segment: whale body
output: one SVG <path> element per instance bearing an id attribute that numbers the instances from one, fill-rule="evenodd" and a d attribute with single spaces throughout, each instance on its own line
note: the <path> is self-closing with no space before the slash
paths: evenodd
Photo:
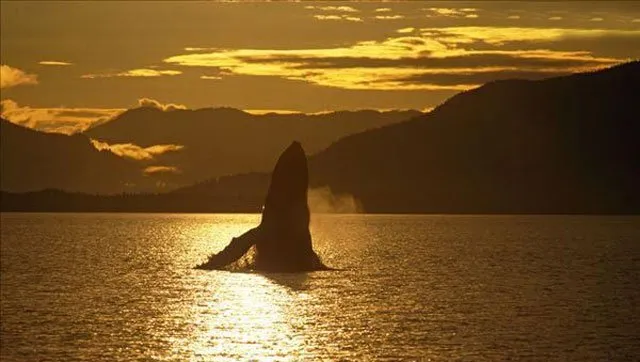
<path id="1" fill-rule="evenodd" d="M 307 200 L 308 178 L 308 169 L 306 156 L 300 142 L 293 142 L 279 157 L 271 177 L 271 181 L 264 205 L 261 222 L 258 226 L 233 239 L 221 252 L 210 256 L 207 262 L 198 266 L 199 269 L 228 269 L 236 266 L 243 259 L 248 259 L 243 267 L 254 270 L 272 272 L 298 272 L 329 269 L 322 263 L 312 247 L 312 239 L 309 230 L 310 215 Z"/>

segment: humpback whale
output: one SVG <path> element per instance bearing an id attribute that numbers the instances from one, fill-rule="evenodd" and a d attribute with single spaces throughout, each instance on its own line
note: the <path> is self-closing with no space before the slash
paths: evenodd
<path id="1" fill-rule="evenodd" d="M 220 270 L 231 269 L 235 267 L 242 267 L 258 271 L 275 272 L 299 272 L 328 269 L 322 262 L 312 247 L 312 239 L 309 230 L 310 215 L 307 200 L 308 178 L 308 169 L 306 156 L 300 142 L 293 142 L 280 156 L 273 171 L 263 210 L 260 225 L 233 239 L 223 250 L 210 256 L 208 261 L 195 267 L 199 269 Z"/>

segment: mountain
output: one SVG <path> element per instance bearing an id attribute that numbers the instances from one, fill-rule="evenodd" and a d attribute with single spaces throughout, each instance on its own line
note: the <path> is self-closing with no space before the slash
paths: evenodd
<path id="1" fill-rule="evenodd" d="M 367 212 L 494 213 L 640 213 L 640 108 L 637 104 L 640 91 L 640 62 L 636 61 L 599 71 L 535 81 L 523 80 L 495 81 L 453 97 L 429 113 L 403 122 L 345 137 L 309 159 L 310 187 L 330 187 L 334 194 L 354 196 Z M 174 191 L 192 197 L 199 195 L 222 197 L 230 194 L 255 202 L 263 197 L 268 175 L 245 175 L 212 180 Z"/>
<path id="2" fill-rule="evenodd" d="M 341 137 L 369 129 L 400 122 L 422 114 L 417 111 L 392 111 L 382 112 L 370 110 L 333 112 L 321 114 L 279 114 L 273 113 L 257 115 L 231 108 L 209 108 L 193 110 L 176 109 L 164 110 L 154 107 L 140 107 L 123 113 L 112 120 L 85 131 L 85 136 L 112 144 L 122 144 L 131 143 L 143 147 L 165 144 L 185 146 L 181 150 L 157 155 L 154 160 L 156 164 L 174 167 L 180 170 L 179 183 L 184 185 L 201 181 L 213 177 L 253 171 L 268 171 L 281 151 L 295 139 L 303 143 L 308 153 L 315 153 L 325 148 Z"/>
<path id="3" fill-rule="evenodd" d="M 146 184 L 150 189 L 155 181 L 143 176 L 140 166 L 106 151 L 98 151 L 91 144 L 89 139 L 82 135 L 67 135 L 43 133 L 14 124 L 0 117 L 0 190 L 20 192 L 50 188 L 55 188 L 96 193 L 117 193 L 127 189 L 126 184 L 135 184 L 142 187 Z"/>
<path id="4" fill-rule="evenodd" d="M 365 210 L 391 212 L 490 212 L 507 213 L 640 212 L 640 109 L 638 102 L 640 91 L 640 62 L 635 61 L 604 70 L 536 81 L 520 80 L 497 81 L 454 96 L 430 113 L 407 122 L 373 130 L 343 138 L 310 160 L 311 183 L 315 185 L 329 185 L 334 192 L 351 194 L 361 201 Z"/>
<path id="5" fill-rule="evenodd" d="M 640 213 L 640 108 L 637 104 L 640 91 L 640 62 L 635 61 L 599 71 L 534 81 L 518 80 L 497 81 L 454 96 L 431 112 L 408 121 L 381 127 L 341 138 L 323 151 L 309 157 L 310 188 L 329 187 L 338 200 L 342 194 L 355 197 L 366 212 L 415 213 Z M 109 197 L 49 193 L 23 194 L 2 194 L 2 210 L 42 210 L 45 204 L 52 210 L 205 211 L 258 211 L 267 190 L 270 176 L 266 173 L 254 172 L 232 176 L 217 177 L 164 194 Z M 261 151 L 249 143 L 244 149 L 248 155 L 258 155 Z M 277 156 L 269 160 L 272 167 Z"/>

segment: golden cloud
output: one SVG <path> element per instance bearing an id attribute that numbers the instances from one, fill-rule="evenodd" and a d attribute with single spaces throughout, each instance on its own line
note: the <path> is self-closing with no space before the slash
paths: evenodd
<path id="1" fill-rule="evenodd" d="M 81 132 L 93 126 L 107 121 L 123 111 L 124 109 L 82 108 L 68 108 L 64 107 L 52 108 L 34 108 L 27 106 L 20 106 L 14 101 L 10 99 L 0 100 L 1 109 L 0 114 L 5 118 L 15 123 L 40 131 L 54 133 L 72 134 Z"/>
<path id="2" fill-rule="evenodd" d="M 62 61 L 41 61 L 37 64 L 43 65 L 62 66 L 74 65 L 73 64 L 73 63 Z"/>
<path id="3" fill-rule="evenodd" d="M 430 8 L 422 9 L 431 13 L 432 14 L 427 16 L 437 16 L 454 17 L 463 16 L 466 14 L 465 13 L 457 9 L 453 8 L 437 8 L 434 7 Z"/>
<path id="4" fill-rule="evenodd" d="M 179 104 L 169 103 L 162 103 L 154 99 L 144 97 L 139 99 L 138 100 L 138 107 L 148 107 L 155 108 L 159 109 L 163 111 L 169 111 L 183 109 L 187 109 L 187 107 L 183 105 Z"/>
<path id="5" fill-rule="evenodd" d="M 305 9 L 314 10 L 326 11 L 331 12 L 356 12 L 360 11 L 350 6 L 318 6 L 308 5 L 310 6 L 305 6 Z"/>
<path id="6" fill-rule="evenodd" d="M 33 85 L 38 84 L 37 75 L 33 74 L 28 74 L 23 71 L 19 69 L 8 66 L 3 64 L 4 65 L 0 65 L 0 88 L 8 88 L 20 85 Z"/>
<path id="7" fill-rule="evenodd" d="M 486 82 L 490 75 L 499 77 L 499 73 L 528 76 L 535 78 L 595 69 L 626 61 L 622 59 L 595 56 L 589 51 L 565 51 L 542 49 L 519 49 L 517 42 L 528 42 L 528 48 L 537 42 L 550 42 L 573 38 L 616 36 L 640 36 L 640 31 L 627 31 L 580 29 L 548 29 L 505 27 L 447 27 L 443 28 L 422 28 L 417 35 L 409 35 L 416 30 L 409 28 L 400 29 L 408 33 L 380 41 L 361 41 L 348 46 L 329 48 L 301 49 L 208 49 L 202 52 L 179 55 L 167 58 L 165 62 L 181 66 L 210 67 L 227 74 L 259 76 L 271 76 L 307 82 L 322 86 L 361 90 L 460 90 L 472 88 Z M 504 45 L 517 43 L 508 48 Z"/>
<path id="8" fill-rule="evenodd" d="M 140 161 L 147 161 L 154 160 L 156 156 L 169 152 L 179 151 L 185 147 L 181 145 L 169 144 L 156 145 L 144 148 L 133 143 L 119 144 L 109 144 L 95 139 L 91 139 L 91 142 L 94 147 L 99 150 L 107 150 L 121 157 L 127 158 Z"/>
<path id="9" fill-rule="evenodd" d="M 425 8 L 421 9 L 430 13 L 426 17 L 452 17 L 463 18 L 461 17 L 468 18 L 478 18 L 478 14 L 474 14 L 479 10 L 476 8 L 451 8 L 433 7 L 431 8 Z"/>
<path id="10" fill-rule="evenodd" d="M 402 28 L 395 31 L 398 33 L 404 34 L 411 33 L 416 29 L 413 27 L 408 27 L 406 28 Z"/>
<path id="11" fill-rule="evenodd" d="M 451 8 L 437 8 L 433 7 L 431 8 L 423 9 L 438 15 L 445 16 L 457 16 L 463 14 L 463 13 L 455 9 Z"/>
<path id="12" fill-rule="evenodd" d="M 149 77 L 172 76 L 182 74 L 182 71 L 172 70 L 160 70 L 144 68 L 140 68 L 117 73 L 91 74 L 86 74 L 81 76 L 81 78 L 88 79 L 102 78 L 121 77 Z"/>
<path id="13" fill-rule="evenodd" d="M 383 20 L 395 20 L 402 19 L 405 17 L 402 15 L 379 15 L 374 17 L 376 18 L 374 19 Z"/>
<path id="14" fill-rule="evenodd" d="M 171 173 L 176 174 L 181 172 L 178 168 L 171 166 L 149 166 L 145 168 L 143 172 L 146 174 Z"/>
<path id="15" fill-rule="evenodd" d="M 345 15 L 314 15 L 313 17 L 318 20 L 339 20 L 355 22 L 360 22 L 364 21 L 361 18 L 353 16 Z"/>
<path id="16" fill-rule="evenodd" d="M 422 36 L 433 36 L 445 43 L 469 44 L 478 41 L 497 46 L 515 42 L 540 42 L 559 41 L 574 38 L 602 38 L 607 36 L 640 37 L 640 30 L 587 29 L 545 28 L 503 27 L 469 27 L 421 28 Z"/>

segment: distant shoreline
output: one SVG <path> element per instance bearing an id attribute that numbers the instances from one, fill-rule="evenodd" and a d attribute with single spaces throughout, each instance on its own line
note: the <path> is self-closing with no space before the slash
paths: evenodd
<path id="1" fill-rule="evenodd" d="M 206 195 L 186 193 L 101 195 L 69 192 L 52 189 L 25 193 L 0 192 L 0 212 L 59 213 L 225 213 L 241 214 L 261 212 L 265 196 L 260 193 L 227 195 Z M 315 209 L 321 214 L 378 214 L 401 215 L 561 215 L 640 215 L 640 211 L 633 204 L 627 205 L 606 206 L 600 205 L 588 207 L 581 205 L 565 205 L 561 207 L 552 204 L 544 205 L 502 204 L 497 199 L 494 204 L 476 205 L 457 205 L 447 206 L 434 204 L 416 205 L 410 206 L 390 203 L 386 205 L 362 205 L 361 212 L 352 212 L 353 209 Z M 313 213 L 314 207 L 310 202 L 310 208 Z"/>
<path id="2" fill-rule="evenodd" d="M 337 213 L 311 212 L 311 216 L 318 215 L 334 215 L 351 216 L 360 215 L 391 216 L 595 216 L 635 216 L 640 217 L 640 213 L 427 213 L 429 212 L 403 213 L 373 212 L 351 213 Z M 53 211 L 26 210 L 18 211 L 1 209 L 0 214 L 186 214 L 197 214 L 201 215 L 210 214 L 254 214 L 259 217 L 262 213 L 255 211 L 217 211 L 213 212 L 203 211 L 129 211 L 91 211 L 63 210 Z"/>

